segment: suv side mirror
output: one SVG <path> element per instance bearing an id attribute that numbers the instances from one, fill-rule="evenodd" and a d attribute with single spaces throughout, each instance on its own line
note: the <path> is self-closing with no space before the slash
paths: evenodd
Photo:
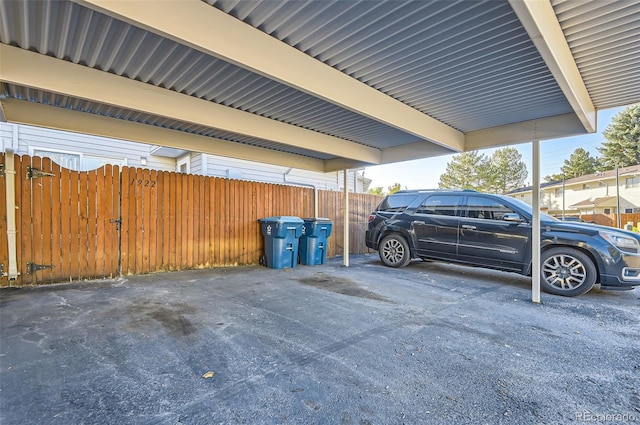
<path id="1" fill-rule="evenodd" d="M 511 222 L 515 222 L 519 223 L 523 221 L 520 215 L 516 213 L 507 213 L 503 215 L 502 220 L 505 221 Z"/>

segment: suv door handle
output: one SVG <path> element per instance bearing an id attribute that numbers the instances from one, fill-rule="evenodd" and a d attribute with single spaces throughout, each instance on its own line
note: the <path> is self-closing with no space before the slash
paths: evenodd
<path id="1" fill-rule="evenodd" d="M 463 225 L 461 226 L 463 229 L 472 230 L 476 230 L 476 226 L 470 225 Z"/>
<path id="2" fill-rule="evenodd" d="M 420 225 L 424 225 L 425 223 L 424 221 L 416 220 L 414 220 L 413 223 L 416 224 Z"/>

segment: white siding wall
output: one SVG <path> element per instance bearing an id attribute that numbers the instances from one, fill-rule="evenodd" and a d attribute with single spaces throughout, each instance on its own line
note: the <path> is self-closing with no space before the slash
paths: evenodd
<path id="1" fill-rule="evenodd" d="M 195 160 L 196 157 L 206 157 L 207 170 L 206 175 L 220 177 L 274 183 L 285 183 L 285 174 L 290 169 L 286 167 L 266 164 L 243 160 L 203 154 L 192 154 L 191 173 L 200 173 L 200 170 L 196 171 L 194 164 L 202 164 L 202 159 Z M 315 186 L 322 190 L 342 190 L 343 183 L 342 172 L 323 173 L 297 169 L 293 168 L 286 176 L 286 182 L 293 184 L 302 183 Z M 348 187 L 351 192 L 354 188 L 354 172 L 349 172 Z M 362 192 L 362 182 L 358 181 L 356 185 L 357 191 Z"/>
<path id="2" fill-rule="evenodd" d="M 567 185 L 565 187 L 565 206 L 566 210 L 570 210 L 570 206 L 587 199 L 617 196 L 615 178 L 610 178 L 603 181 L 601 186 L 597 181 L 588 182 L 590 186 L 588 189 L 583 189 L 583 183 Z M 620 195 L 621 201 L 620 205 L 623 212 L 625 208 L 640 208 L 640 188 L 636 187 L 627 188 L 625 184 L 625 179 L 631 175 L 620 176 Z M 556 196 L 556 189 L 562 188 L 561 184 L 555 186 L 551 186 L 541 190 L 541 200 L 543 205 L 547 206 L 551 209 L 562 209 L 562 194 L 560 191 Z M 530 204 L 532 199 L 532 192 L 528 191 L 511 195 L 514 197 L 522 200 Z"/>
<path id="3" fill-rule="evenodd" d="M 176 162 L 174 158 L 167 158 L 150 155 L 150 145 L 122 140 L 107 138 L 24 125 L 5 123 L 0 123 L 0 133 L 3 143 L 3 151 L 12 146 L 15 153 L 22 155 L 30 155 L 30 148 L 66 151 L 96 156 L 106 157 L 123 160 L 125 165 L 137 167 L 141 167 L 140 161 L 144 156 L 147 160 L 146 168 L 170 171 L 174 171 Z"/>
<path id="4" fill-rule="evenodd" d="M 186 155 L 189 157 L 190 165 L 190 174 L 207 175 L 207 170 L 204 169 L 203 158 L 204 154 L 194 153 L 192 152 Z"/>
<path id="5" fill-rule="evenodd" d="M 589 198 L 613 197 L 617 195 L 615 178 L 605 180 L 606 186 L 599 186 L 598 182 L 590 182 L 590 188 L 586 189 L 582 189 L 582 185 L 573 185 L 566 187 L 565 203 L 568 209 L 569 206 Z M 619 192 L 621 200 L 620 205 L 623 212 L 625 208 L 634 207 L 640 207 L 640 188 L 626 188 L 625 183 L 625 178 L 621 176 L 620 179 Z M 560 206 L 562 202 L 561 195 L 558 200 Z"/>
<path id="6" fill-rule="evenodd" d="M 190 166 L 188 171 L 192 174 L 197 174 L 272 183 L 285 183 L 285 174 L 290 168 L 236 159 L 192 152 L 178 159 L 150 155 L 151 145 L 115 139 L 106 138 L 31 126 L 7 123 L 0 123 L 0 139 L 2 151 L 13 149 L 16 154 L 30 155 L 30 148 L 47 149 L 122 159 L 125 165 L 176 172 L 178 160 L 188 157 Z M 302 183 L 315 186 L 323 190 L 343 190 L 343 172 L 324 173 L 297 169 L 293 168 L 288 174 L 286 181 L 291 184 Z M 358 178 L 357 173 L 349 172 L 348 179 L 348 190 L 359 192 L 364 192 L 362 180 Z M 140 162 L 143 157 L 147 159 L 147 166 L 142 166 Z"/>

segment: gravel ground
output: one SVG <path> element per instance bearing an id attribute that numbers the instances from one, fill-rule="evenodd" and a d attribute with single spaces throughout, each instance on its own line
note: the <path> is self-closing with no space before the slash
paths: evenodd
<path id="1" fill-rule="evenodd" d="M 168 273 L 80 283 L 0 291 L 0 420 L 1 424 L 423 424 L 472 424 L 640 423 L 640 290 L 610 293 L 596 289 L 578 298 L 566 298 L 543 294 L 541 304 L 531 303 L 530 279 L 514 274 L 417 261 L 400 270 L 383 267 L 375 255 L 352 257 L 350 268 L 342 267 L 340 258 L 321 266 L 274 270 L 256 266 Z"/>

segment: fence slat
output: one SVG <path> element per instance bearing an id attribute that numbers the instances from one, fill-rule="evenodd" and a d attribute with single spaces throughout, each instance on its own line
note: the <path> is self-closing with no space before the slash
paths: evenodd
<path id="1" fill-rule="evenodd" d="M 96 170 L 86 173 L 87 178 L 86 187 L 86 244 L 87 248 L 86 267 L 83 277 L 94 277 L 96 274 L 95 270 L 96 266 L 97 236 L 97 219 L 98 215 L 97 206 L 97 172 Z"/>
<path id="2" fill-rule="evenodd" d="M 155 218 L 155 234 L 152 242 L 154 245 L 154 255 L 152 259 L 156 271 L 165 271 L 163 260 L 163 251 L 162 236 L 164 232 L 164 227 L 165 221 L 163 217 L 164 201 L 164 188 L 163 181 L 165 172 L 160 171 L 155 171 L 154 178 L 156 183 Z"/>
<path id="3" fill-rule="evenodd" d="M 109 216 L 104 218 L 106 232 L 105 247 L 105 258 L 106 276 L 111 277 L 118 275 L 120 267 L 120 234 L 122 226 L 122 215 L 120 201 L 120 196 L 122 185 L 120 170 L 118 166 L 111 167 L 111 174 L 107 176 L 107 189 L 108 193 L 105 199 L 109 205 L 104 209 L 109 212 Z"/>
<path id="4" fill-rule="evenodd" d="M 31 259 L 28 261 L 34 264 L 44 265 L 46 260 L 44 256 L 44 249 L 45 241 L 43 217 L 43 199 L 47 193 L 44 188 L 47 182 L 44 178 L 44 182 L 39 178 L 31 178 L 31 185 L 32 211 L 32 242 L 33 246 Z M 32 160 L 32 168 L 42 170 L 43 166 L 41 157 L 34 157 Z M 33 283 L 37 282 L 38 278 L 42 278 L 44 275 L 48 275 L 47 270 L 37 271 L 32 273 L 32 279 Z M 46 237 L 50 237 L 49 233 Z"/>

